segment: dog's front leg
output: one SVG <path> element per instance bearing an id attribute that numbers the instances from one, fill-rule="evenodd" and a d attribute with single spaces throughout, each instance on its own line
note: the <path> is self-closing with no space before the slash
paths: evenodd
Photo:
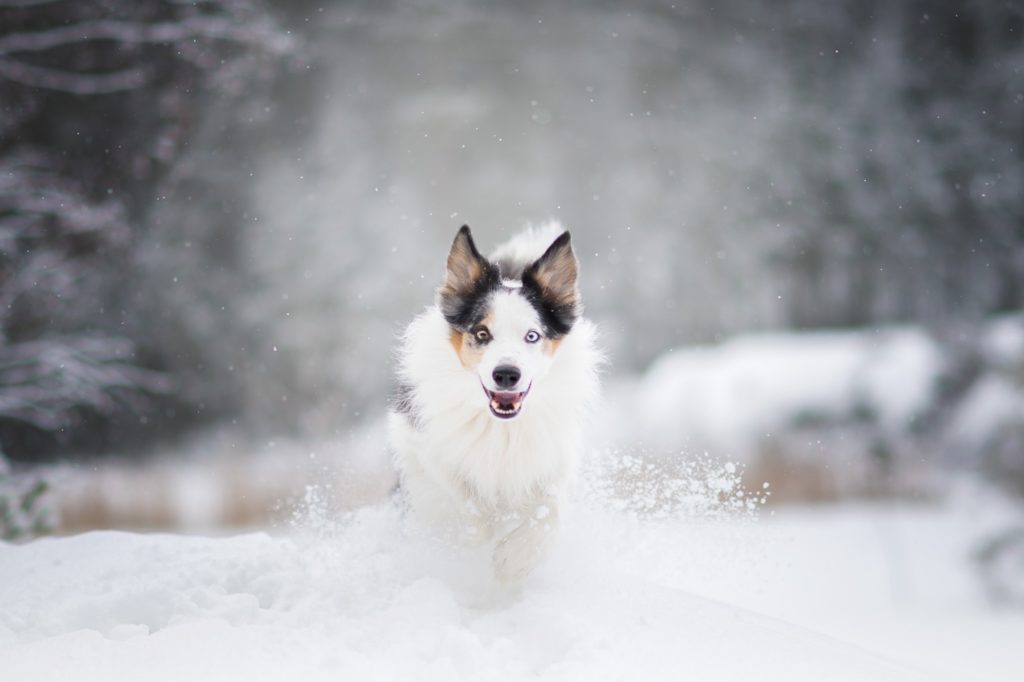
<path id="1" fill-rule="evenodd" d="M 496 578 L 503 584 L 511 584 L 522 580 L 537 564 L 543 556 L 558 525 L 559 513 L 559 504 L 557 496 L 548 493 L 538 503 L 529 507 L 522 523 L 500 540 L 495 549 L 493 557 L 493 565 Z"/>

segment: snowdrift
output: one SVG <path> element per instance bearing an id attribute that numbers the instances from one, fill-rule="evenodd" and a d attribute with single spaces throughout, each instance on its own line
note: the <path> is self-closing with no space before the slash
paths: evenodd
<path id="1" fill-rule="evenodd" d="M 942 492 L 941 476 L 957 469 L 985 474 L 1002 483 L 1024 486 L 1024 459 L 1019 456 L 1020 433 L 1024 433 L 1024 316 L 1006 316 L 972 331 L 972 341 L 941 342 L 921 328 L 907 326 L 859 330 L 747 334 L 713 346 L 678 349 L 663 356 L 641 376 L 610 383 L 604 415 L 602 441 L 624 451 L 642 450 L 667 457 L 706 452 L 719 459 L 746 463 L 756 479 L 772 481 L 776 493 L 791 499 Z M 801 476 L 818 479 L 801 485 Z"/>
<path id="2" fill-rule="evenodd" d="M 964 527 L 977 529 L 978 516 L 939 510 L 857 508 L 786 514 L 766 521 L 653 518 L 584 505 L 569 517 L 561 542 L 549 560 L 517 591 L 502 591 L 489 582 L 487 554 L 440 545 L 407 526 L 393 506 L 379 505 L 348 514 L 340 524 L 275 537 L 262 533 L 220 538 L 97 532 L 0 548 L 0 669 L 9 680 L 523 680 L 871 680 L 1011 679 L 1024 661 L 1015 642 L 1024 620 L 988 611 L 973 590 L 963 555 Z"/>

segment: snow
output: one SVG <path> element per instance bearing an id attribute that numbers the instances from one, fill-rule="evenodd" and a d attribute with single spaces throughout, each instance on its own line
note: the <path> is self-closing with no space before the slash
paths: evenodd
<path id="1" fill-rule="evenodd" d="M 1018 386 L 1001 377 L 993 376 L 986 376 L 977 381 L 967 394 L 950 427 L 950 439 L 962 449 L 976 448 L 987 439 L 992 437 L 1003 423 L 1019 422 L 1024 414 L 1024 398 Z"/>
<path id="2" fill-rule="evenodd" d="M 856 420 L 859 412 L 873 415 L 884 429 L 899 430 L 930 405 L 943 361 L 938 345 L 921 330 L 907 327 L 870 332 L 860 331 L 750 334 L 732 339 L 718 346 L 690 348 L 668 353 L 655 363 L 638 382 L 616 386 L 613 402 L 614 412 L 630 414 L 633 418 L 621 421 L 629 428 L 615 439 L 619 442 L 633 442 L 637 433 L 643 434 L 647 447 L 675 450 L 682 446 L 691 450 L 712 449 L 749 461 L 764 437 L 799 422 Z"/>
<path id="3" fill-rule="evenodd" d="M 994 364 L 1003 366 L 1018 367 L 1022 357 L 1024 357 L 1024 316 L 1018 314 L 1005 316 L 992 321 L 984 331 L 982 338 L 982 353 Z"/>
<path id="4" fill-rule="evenodd" d="M 101 531 L 0 547 L 0 669 L 8 680 L 356 679 L 361 680 L 614 680 L 1012 680 L 1024 664 L 1019 645 L 1024 617 L 989 609 L 971 576 L 967 553 L 978 534 L 1014 519 L 1012 508 L 985 513 L 969 506 L 852 506 L 788 509 L 775 515 L 680 513 L 644 516 L 592 496 L 573 507 L 554 553 L 522 587 L 505 592 L 490 581 L 486 552 L 448 547 L 411 528 L 391 503 L 363 507 L 333 524 L 219 538 Z"/>

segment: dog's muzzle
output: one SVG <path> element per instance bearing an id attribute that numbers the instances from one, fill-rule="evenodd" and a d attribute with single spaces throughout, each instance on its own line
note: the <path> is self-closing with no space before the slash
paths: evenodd
<path id="1" fill-rule="evenodd" d="M 509 419 L 515 417 L 520 413 L 524 401 L 532 386 L 532 384 L 524 391 L 520 392 L 498 391 L 493 391 L 484 386 L 484 391 L 489 400 L 489 406 L 493 415 L 502 419 Z"/>

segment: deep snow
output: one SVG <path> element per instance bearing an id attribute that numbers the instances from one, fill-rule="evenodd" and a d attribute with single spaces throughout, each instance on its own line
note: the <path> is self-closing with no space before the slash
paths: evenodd
<path id="1" fill-rule="evenodd" d="M 889 680 L 1019 680 L 1024 617 L 988 608 L 970 571 L 968 553 L 979 534 L 1008 523 L 1016 512 L 988 505 L 804 507 L 756 516 L 741 506 L 721 515 L 691 504 L 663 514 L 613 509 L 604 493 L 577 504 L 551 557 L 518 591 L 502 591 L 490 582 L 486 552 L 453 549 L 427 538 L 407 525 L 391 503 L 362 508 L 334 524 L 320 521 L 273 536 L 261 533 L 220 538 L 99 532 L 0 547 L 0 665 L 5 680 L 181 680 L 185 679 L 422 680 Z"/>

